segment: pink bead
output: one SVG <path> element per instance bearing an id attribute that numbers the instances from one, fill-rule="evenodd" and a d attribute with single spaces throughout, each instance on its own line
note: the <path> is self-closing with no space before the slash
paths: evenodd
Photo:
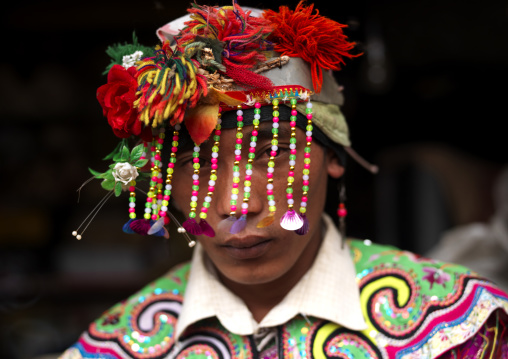
<path id="1" fill-rule="evenodd" d="M 305 152 L 304 155 L 305 158 L 310 158 L 311 154 L 307 152 Z"/>
<path id="2" fill-rule="evenodd" d="M 217 158 L 211 158 L 211 163 L 215 164 L 219 161 L 218 160 Z"/>
<path id="3" fill-rule="evenodd" d="M 312 120 L 312 114 L 307 114 L 306 116 L 308 120 Z"/>
<path id="4" fill-rule="evenodd" d="M 290 193 L 287 193 L 286 195 L 287 199 L 292 199 L 293 197 L 294 196 Z"/>
<path id="5" fill-rule="evenodd" d="M 235 155 L 235 161 L 241 161 L 241 155 Z"/>
<path id="6" fill-rule="evenodd" d="M 270 156 L 274 157 L 277 156 L 277 151 L 271 151 L 270 154 Z"/>
<path id="7" fill-rule="evenodd" d="M 273 173 L 268 173 L 267 171 L 267 178 L 273 178 Z"/>
<path id="8" fill-rule="evenodd" d="M 134 186 L 130 186 L 129 189 L 130 192 L 134 192 L 135 191 L 135 187 Z"/>
<path id="9" fill-rule="evenodd" d="M 255 108 L 259 109 L 260 107 L 261 109 L 261 104 L 258 102 L 255 103 Z"/>
<path id="10" fill-rule="evenodd" d="M 164 180 L 162 179 L 164 178 L 158 178 L 157 181 L 159 184 L 162 184 Z"/>
<path id="11" fill-rule="evenodd" d="M 254 147 L 250 147 L 249 150 L 250 153 L 255 153 L 255 149 L 256 150 Z"/>
<path id="12" fill-rule="evenodd" d="M 288 171 L 288 176 L 290 177 L 294 177 L 294 171 Z"/>
<path id="13" fill-rule="evenodd" d="M 216 135 L 220 136 L 221 134 L 221 130 L 216 130 L 215 133 Z"/>
<path id="14" fill-rule="evenodd" d="M 164 139 L 160 138 L 156 141 L 160 144 L 163 144 L 164 143 Z"/>
<path id="15" fill-rule="evenodd" d="M 273 120 L 273 122 L 277 123 L 278 121 L 279 123 L 279 118 L 278 117 L 274 117 Z"/>
<path id="16" fill-rule="evenodd" d="M 167 213 L 161 210 L 159 213 L 159 216 L 164 217 L 165 217 Z"/>
<path id="17" fill-rule="evenodd" d="M 337 215 L 340 217 L 344 217 L 347 216 L 347 210 L 345 209 L 338 209 L 337 211 Z"/>
<path id="18" fill-rule="evenodd" d="M 306 139 L 307 142 L 312 142 L 312 137 L 311 136 L 307 136 Z"/>
<path id="19" fill-rule="evenodd" d="M 199 194 L 199 192 L 197 191 L 192 191 L 192 196 L 198 196 Z"/>
<path id="20" fill-rule="evenodd" d="M 179 136 L 173 136 L 172 140 L 173 138 L 173 141 L 178 141 L 179 140 Z"/>
<path id="21" fill-rule="evenodd" d="M 195 157 L 194 159 L 193 157 L 193 162 L 195 163 L 199 163 L 199 158 Z"/>
<path id="22" fill-rule="evenodd" d="M 159 154 L 156 154 L 154 157 L 155 160 L 160 160 L 161 158 Z"/>
<path id="23" fill-rule="evenodd" d="M 301 201 L 303 202 L 307 202 L 308 198 L 306 196 L 302 196 Z"/>
<path id="24" fill-rule="evenodd" d="M 172 162 L 168 163 L 168 167 L 170 168 L 174 168 L 174 163 L 170 163 Z"/>
<path id="25" fill-rule="evenodd" d="M 206 207 L 202 207 L 201 210 L 201 212 L 206 213 L 207 213 L 207 209 L 208 210 Z"/>
<path id="26" fill-rule="evenodd" d="M 291 151 L 291 154 L 296 154 L 297 152 L 297 150 L 295 149 L 291 149 L 290 153 Z"/>
<path id="27" fill-rule="evenodd" d="M 239 186 L 239 184 L 237 183 L 233 183 L 232 187 L 234 188 L 238 188 Z"/>
<path id="28" fill-rule="evenodd" d="M 230 208 L 231 211 L 236 211 L 237 208 L 236 205 L 231 205 Z"/>
<path id="29" fill-rule="evenodd" d="M 219 107 L 219 113 L 223 111 L 222 107 Z"/>
<path id="30" fill-rule="evenodd" d="M 254 130 L 252 132 L 252 136 L 257 136 L 258 135 L 258 131 Z"/>
<path id="31" fill-rule="evenodd" d="M 243 121 L 243 116 L 237 116 L 237 121 L 239 122 Z"/>
<path id="32" fill-rule="evenodd" d="M 171 150 L 174 154 L 175 153 L 177 152 L 177 147 L 172 147 Z"/>
<path id="33" fill-rule="evenodd" d="M 151 151 L 154 152 L 156 151 L 156 147 L 155 146 L 151 146 Z"/>
<path id="34" fill-rule="evenodd" d="M 291 127 L 295 127 L 296 126 L 296 122 L 294 121 L 290 121 L 290 125 Z"/>
<path id="35" fill-rule="evenodd" d="M 169 201 L 170 200 L 170 196 L 168 195 L 164 195 L 163 198 L 164 200 Z"/>
<path id="36" fill-rule="evenodd" d="M 155 176 L 154 176 L 150 179 L 154 182 L 157 182 L 158 178 Z"/>
<path id="37" fill-rule="evenodd" d="M 135 208 L 129 208 L 129 213 L 134 213 L 135 212 Z"/>
<path id="38" fill-rule="evenodd" d="M 241 211 L 242 214 L 248 214 L 248 209 L 246 208 L 242 208 Z"/>
<path id="39" fill-rule="evenodd" d="M 150 197 L 148 197 L 147 200 L 147 202 L 152 202 L 152 198 Z"/>
<path id="40" fill-rule="evenodd" d="M 311 168 L 310 167 L 310 164 L 304 164 L 304 168 L 307 169 Z"/>
<path id="41" fill-rule="evenodd" d="M 213 192 L 214 190 L 214 186 L 209 186 L 208 188 L 208 192 Z"/>
<path id="42" fill-rule="evenodd" d="M 303 180 L 303 184 L 304 186 L 308 186 L 309 185 L 309 181 L 307 180 Z"/>
<path id="43" fill-rule="evenodd" d="M 267 195 L 273 195 L 273 190 L 267 190 Z"/>
<path id="44" fill-rule="evenodd" d="M 199 185 L 199 180 L 193 180 L 193 185 Z"/>
<path id="45" fill-rule="evenodd" d="M 158 200 L 162 200 L 163 199 L 163 195 L 162 194 L 158 194 L 157 197 Z"/>
<path id="46" fill-rule="evenodd" d="M 297 116 L 298 112 L 297 114 L 297 110 L 292 110 L 291 113 L 292 116 Z"/>
<path id="47" fill-rule="evenodd" d="M 212 169 L 216 170 L 218 167 L 218 165 L 216 164 L 212 164 L 211 167 Z"/>
<path id="48" fill-rule="evenodd" d="M 236 141 L 237 144 L 242 144 L 242 142 L 243 142 L 241 138 L 237 138 Z"/>
<path id="49" fill-rule="evenodd" d="M 151 218 L 153 219 L 151 220 L 157 220 L 157 215 L 155 214 L 153 214 Z"/>

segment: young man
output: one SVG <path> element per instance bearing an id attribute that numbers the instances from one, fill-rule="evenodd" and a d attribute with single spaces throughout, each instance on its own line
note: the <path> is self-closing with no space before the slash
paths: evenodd
<path id="1" fill-rule="evenodd" d="M 99 88 L 97 96 L 116 135 L 123 138 L 137 136 L 146 143 L 129 151 L 125 140 L 112 156 L 114 163 L 108 172 L 94 175 L 104 180 L 103 186 L 119 195 L 124 190 L 130 192 L 129 217 L 124 232 L 167 236 L 166 226 L 176 226 L 183 237 L 193 233 L 198 241 L 191 263 L 183 264 L 115 306 L 94 322 L 61 358 L 315 358 L 331 357 L 364 358 L 506 357 L 508 353 L 507 330 L 508 295 L 466 268 L 422 258 L 413 254 L 361 241 L 345 241 L 328 216 L 323 214 L 328 177 L 340 179 L 344 172 L 344 151 L 351 153 L 346 124 L 340 112 L 341 96 L 333 76 L 325 70 L 338 70 L 353 46 L 342 33 L 342 25 L 314 13 L 313 9 L 300 4 L 294 11 L 282 6 L 278 12 L 245 11 L 237 5 L 222 8 L 194 6 L 184 28 L 181 19 L 158 30 L 163 44 L 153 54 L 136 43 L 109 49 L 116 63 L 109 69 L 108 84 Z M 149 160 L 149 187 L 143 218 L 136 216 L 136 181 Z M 170 202 L 189 216 L 182 226 L 175 221 L 168 208 Z M 343 219 L 346 213 L 342 203 L 337 214 Z"/>

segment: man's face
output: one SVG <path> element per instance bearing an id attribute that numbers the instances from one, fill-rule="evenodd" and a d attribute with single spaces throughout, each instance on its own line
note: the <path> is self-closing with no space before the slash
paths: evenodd
<path id="1" fill-rule="evenodd" d="M 310 181 L 306 213 L 310 226 L 309 232 L 305 235 L 299 235 L 280 227 L 280 218 L 287 210 L 286 190 L 289 167 L 290 126 L 288 122 L 281 120 L 279 130 L 278 154 L 275 158 L 275 168 L 273 186 L 277 210 L 274 222 L 265 228 L 257 228 L 258 222 L 269 215 L 268 203 L 266 191 L 267 179 L 266 175 L 272 140 L 271 122 L 264 122 L 260 124 L 253 168 L 251 192 L 246 225 L 245 229 L 236 234 L 217 230 L 218 224 L 223 220 L 229 218 L 236 129 L 223 130 L 221 134 L 216 184 L 206 221 L 215 229 L 216 237 L 198 236 L 198 240 L 222 277 L 235 283 L 251 285 L 268 283 L 300 271 L 304 266 L 306 271 L 314 259 L 322 238 L 320 219 L 325 203 L 328 174 L 342 174 L 342 166 L 317 143 L 313 143 L 311 147 Z M 192 148 L 178 153 L 173 179 L 173 199 L 185 214 L 189 214 L 193 171 L 192 162 Z M 294 209 L 298 213 L 302 191 L 303 154 L 306 143 L 305 133 L 297 127 L 297 155 L 293 187 Z M 200 156 L 203 160 L 200 169 L 200 194 L 198 202 L 197 215 L 206 194 L 211 168 L 210 163 L 212 143 L 204 143 L 201 147 Z M 252 125 L 243 128 L 244 140 L 240 165 L 241 180 L 239 188 L 237 218 L 241 216 L 240 209 L 243 196 L 243 181 Z"/>

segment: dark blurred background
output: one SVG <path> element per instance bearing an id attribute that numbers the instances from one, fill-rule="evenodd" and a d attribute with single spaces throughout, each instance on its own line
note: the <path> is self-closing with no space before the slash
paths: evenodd
<path id="1" fill-rule="evenodd" d="M 87 184 L 78 196 L 77 189 L 89 178 L 88 167 L 103 171 L 108 164 L 100 160 L 114 148 L 117 142 L 95 98 L 95 90 L 107 80 L 102 74 L 110 60 L 104 51 L 109 44 L 130 41 L 134 30 L 143 45 L 156 45 L 155 29 L 186 12 L 187 1 L 16 1 L 2 6 L 1 18 L 3 55 L 0 64 L 0 151 L 2 197 L 0 208 L 0 358 L 19 359 L 60 352 L 73 343 L 88 323 L 108 308 L 190 256 L 184 240 L 176 237 L 169 240 L 124 234 L 120 229 L 126 219 L 127 205 L 123 197 L 109 199 L 79 242 L 71 235 L 105 194 L 97 180 Z M 505 133 L 508 72 L 508 6 L 505 0 L 450 0 L 320 1 L 314 2 L 322 14 L 349 25 L 347 33 L 366 54 L 352 61 L 336 76 L 344 88 L 346 102 L 343 110 L 349 120 L 353 149 L 382 168 L 375 177 L 350 160 L 347 178 L 348 233 L 355 236 L 423 253 L 434 245 L 444 230 L 475 221 L 487 221 L 494 211 L 491 192 L 493 182 L 507 161 Z M 294 7 L 298 1 L 242 1 L 240 5 L 275 9 L 283 3 Z M 207 1 L 199 3 L 229 5 Z"/>

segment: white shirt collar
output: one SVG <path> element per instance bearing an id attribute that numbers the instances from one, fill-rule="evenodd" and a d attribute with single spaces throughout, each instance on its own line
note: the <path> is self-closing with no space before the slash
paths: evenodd
<path id="1" fill-rule="evenodd" d="M 271 309 L 259 324 L 253 318 L 249 310 L 242 300 L 231 292 L 219 281 L 212 265 L 208 264 L 202 247 L 198 244 L 195 249 L 192 260 L 188 283 L 181 312 L 176 326 L 176 339 L 180 336 L 188 326 L 203 319 L 216 316 L 221 323 L 228 331 L 240 335 L 250 335 L 258 332 L 260 328 L 272 327 L 286 323 L 298 314 L 320 318 L 337 324 L 353 330 L 362 330 L 367 328 L 360 305 L 359 290 L 356 281 L 356 272 L 347 243 L 341 249 L 341 236 L 330 218 L 324 214 L 325 233 L 323 243 L 311 268 L 281 302 Z"/>

